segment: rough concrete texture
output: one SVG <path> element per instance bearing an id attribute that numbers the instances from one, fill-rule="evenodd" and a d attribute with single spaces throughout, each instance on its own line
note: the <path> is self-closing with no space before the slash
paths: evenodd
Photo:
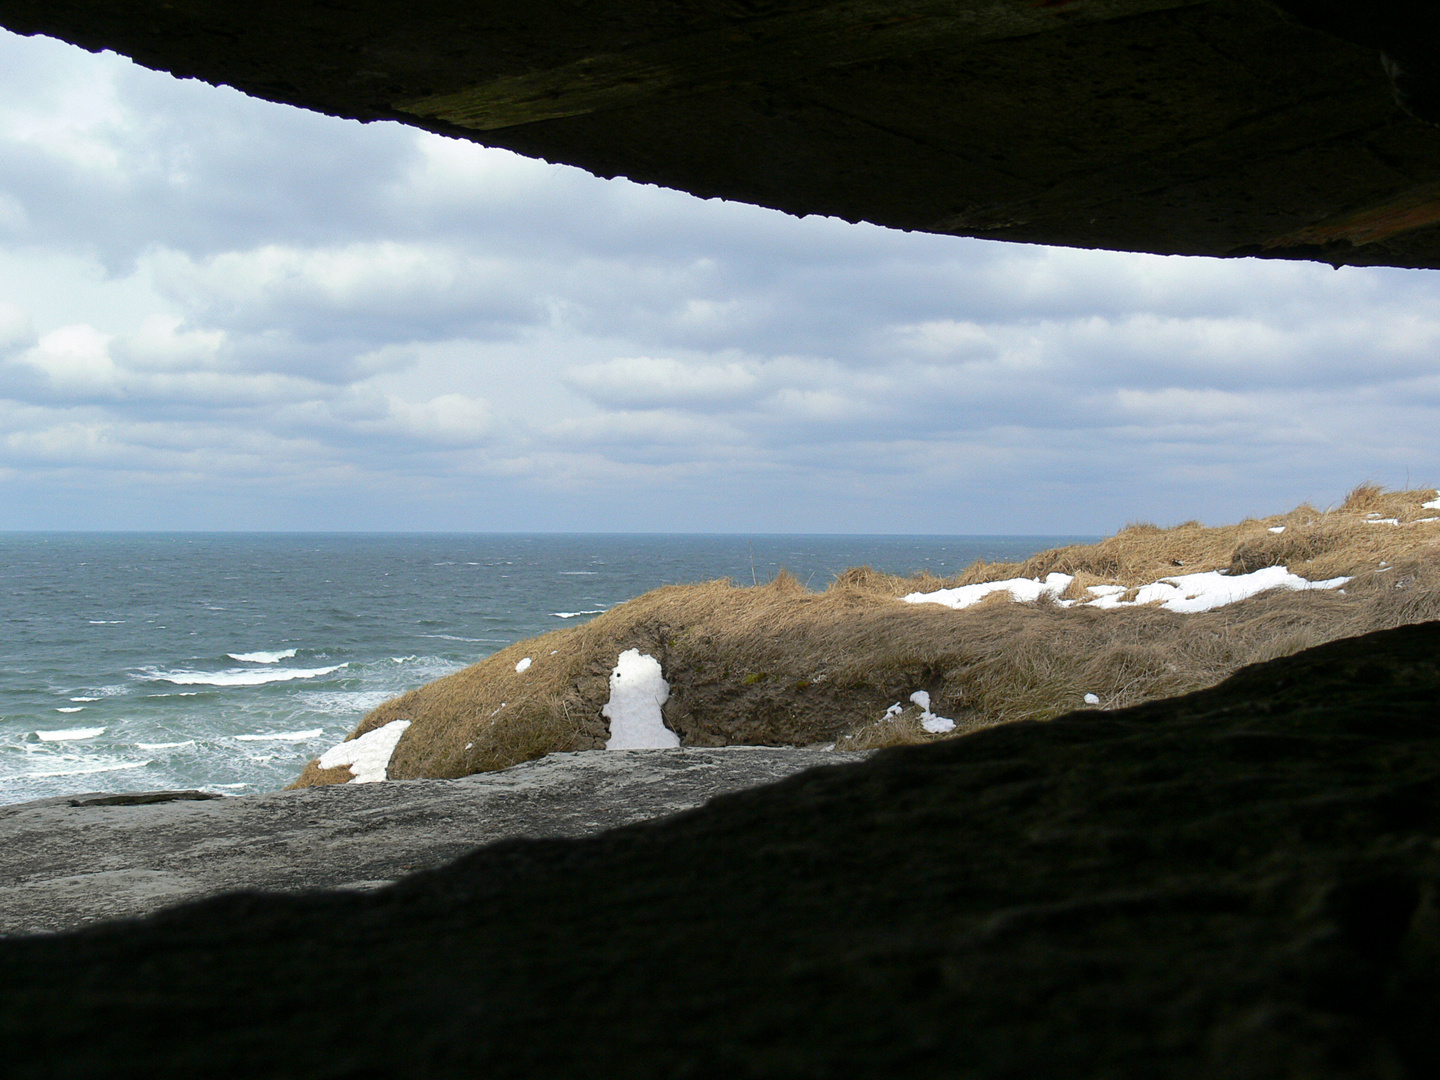
<path id="1" fill-rule="evenodd" d="M 301 895 L 235 894 L 74 934 L 0 939 L 0 1042 L 10 1077 L 789 1077 L 866 1076 L 1183 1078 L 1430 1078 L 1440 1073 L 1440 623 L 1427 624 L 1350 639 L 1242 671 L 1217 689 L 1126 710 L 999 727 L 718 798 L 696 811 L 580 839 L 502 842 L 382 890 Z"/>
<path id="2" fill-rule="evenodd" d="M 802 749 L 738 748 L 727 750 L 614 751 L 555 755 L 498 773 L 477 774 L 463 779 L 340 785 L 238 798 L 195 798 L 199 793 L 169 793 L 172 797 L 82 795 L 0 807 L 0 935 L 71 929 L 96 920 L 144 914 L 165 905 L 237 889 L 291 890 L 377 887 L 419 870 L 439 866 L 485 843 L 516 837 L 573 837 L 689 809 L 723 793 L 773 781 L 808 767 L 854 761 L 861 755 Z"/>
<path id="3" fill-rule="evenodd" d="M 502 0 L 481 4 L 459 0 L 346 0 L 0 0 L 0 24 L 22 33 L 46 33 L 94 49 L 111 48 L 154 68 L 231 85 L 260 97 L 357 119 L 394 119 L 592 170 L 806 214 L 827 214 L 903 228 L 1012 240 L 1169 253 L 1317 258 L 1337 263 L 1440 267 L 1440 131 L 1411 114 L 1440 116 L 1440 55 L 1434 6 L 1402 0 L 707 0 Z"/>

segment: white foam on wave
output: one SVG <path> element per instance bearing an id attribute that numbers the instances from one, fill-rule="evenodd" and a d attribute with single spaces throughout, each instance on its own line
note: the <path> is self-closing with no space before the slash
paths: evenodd
<path id="1" fill-rule="evenodd" d="M 306 731 L 250 734 L 236 736 L 237 741 L 252 741 L 256 742 L 269 741 L 277 741 L 296 742 L 307 741 L 319 737 L 323 734 L 323 729 L 311 729 Z"/>
<path id="2" fill-rule="evenodd" d="M 79 728 L 48 730 L 38 730 L 34 732 L 41 742 L 52 742 L 82 740 L 97 737 L 106 731 L 106 727 L 95 727 L 93 728 Z"/>
<path id="3" fill-rule="evenodd" d="M 420 636 L 432 639 L 437 639 L 455 641 L 467 643 L 479 643 L 484 639 L 479 639 L 459 636 L 446 634 L 424 634 Z"/>
<path id="4" fill-rule="evenodd" d="M 85 706 L 71 706 L 67 707 L 57 707 L 55 711 L 61 713 L 70 714 L 77 713 L 84 710 Z"/>
<path id="5" fill-rule="evenodd" d="M 100 698 L 95 696 L 73 696 L 68 699 L 73 702 L 92 702 L 100 700 Z"/>
<path id="6" fill-rule="evenodd" d="M 17 777 L 10 777 L 4 779 L 42 779 L 127 770 L 145 767 L 153 763 L 149 760 L 138 762 L 126 762 L 106 764 L 100 764 L 55 770 L 36 771 L 21 774 Z"/>
<path id="7" fill-rule="evenodd" d="M 303 691 L 297 698 L 307 710 L 337 716 L 352 716 L 357 713 L 365 713 L 395 696 L 399 690 L 339 691 Z"/>
<path id="8" fill-rule="evenodd" d="M 245 669 L 215 672 L 180 671 L 151 675 L 153 679 L 183 686 L 196 685 L 229 687 L 265 685 L 269 683 L 308 679 L 327 675 L 346 667 L 348 662 L 323 668 L 307 669 Z"/>
<path id="9" fill-rule="evenodd" d="M 553 617 L 557 617 L 563 619 L 568 619 L 580 616 L 586 615 L 603 613 L 606 609 L 592 609 L 572 612 L 554 612 L 550 613 Z"/>
<path id="10" fill-rule="evenodd" d="M 295 657 L 298 649 L 292 648 L 281 651 L 259 651 L 247 653 L 227 653 L 226 656 L 238 662 L 265 664 L 275 664 L 282 660 Z"/>
<path id="11" fill-rule="evenodd" d="M 560 571 L 559 574 L 563 576 L 594 576 L 599 572 L 591 571 Z"/>
<path id="12" fill-rule="evenodd" d="M 195 740 L 184 740 L 184 741 L 164 743 L 135 743 L 136 747 L 142 750 L 148 751 L 152 751 L 183 748 L 195 745 Z"/>
<path id="13" fill-rule="evenodd" d="M 125 623 L 125 620 L 93 620 L 88 620 L 89 625 L 120 625 Z"/>

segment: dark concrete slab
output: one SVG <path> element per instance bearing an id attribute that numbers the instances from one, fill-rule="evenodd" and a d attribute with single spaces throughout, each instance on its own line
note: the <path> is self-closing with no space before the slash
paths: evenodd
<path id="1" fill-rule="evenodd" d="M 461 779 L 335 785 L 239 798 L 140 802 L 133 796 L 73 796 L 0 807 L 0 935 L 65 930 L 103 919 L 143 914 L 166 905 L 234 889 L 299 890 L 325 888 L 367 889 L 390 883 L 414 871 L 439 866 L 485 843 L 517 837 L 575 837 L 696 807 L 718 795 L 770 782 L 812 766 L 855 760 L 863 755 L 801 749 L 731 748 L 596 752 L 555 755 L 501 772 L 479 774 Z"/>
<path id="2" fill-rule="evenodd" d="M 502 0 L 481 4 L 459 0 L 204 0 L 0 0 L 0 25 L 128 54 L 147 66 L 230 85 L 260 97 L 360 120 L 393 119 L 591 170 L 806 214 L 827 214 L 901 228 L 1020 241 L 1169 253 L 1311 258 L 1340 263 L 1440 267 L 1440 131 L 1414 114 L 1440 119 L 1440 55 L 1433 6 L 1401 0 L 683 0 Z"/>

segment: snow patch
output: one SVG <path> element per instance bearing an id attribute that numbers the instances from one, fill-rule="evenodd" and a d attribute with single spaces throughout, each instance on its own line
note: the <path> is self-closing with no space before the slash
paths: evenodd
<path id="1" fill-rule="evenodd" d="M 1074 580 L 1073 576 L 1060 573 L 1051 573 L 1042 581 L 1022 578 L 1008 579 L 1003 581 L 975 584 L 927 593 L 911 593 L 901 598 L 907 603 L 938 603 L 958 610 L 975 604 L 996 592 L 1009 592 L 1013 600 L 1023 602 L 1037 601 L 1043 593 L 1057 598 L 1064 593 Z"/>
<path id="2" fill-rule="evenodd" d="M 319 760 L 319 769 L 330 769 L 349 764 L 354 784 L 386 781 L 388 764 L 398 742 L 411 721 L 396 719 L 368 732 L 358 738 L 339 744 L 324 753 Z"/>
<path id="3" fill-rule="evenodd" d="M 1428 502 L 1422 503 L 1422 508 L 1429 509 L 1435 509 L 1440 510 L 1440 490 L 1436 490 L 1437 499 Z"/>
<path id="4" fill-rule="evenodd" d="M 938 716 L 930 711 L 931 701 L 928 691 L 920 690 L 913 692 L 910 696 L 911 702 L 917 705 L 922 709 L 921 722 L 923 729 L 927 732 L 937 734 L 949 732 L 955 728 L 955 720 Z"/>
<path id="5" fill-rule="evenodd" d="M 1178 613 L 1200 612 L 1235 603 L 1270 589 L 1281 588 L 1298 591 L 1317 589 L 1335 589 L 1349 582 L 1349 576 L 1313 582 L 1290 573 L 1285 566 L 1273 566 L 1242 575 L 1230 575 L 1215 571 L 1169 577 L 1139 588 L 1133 601 L 1120 599 L 1128 590 L 1118 585 L 1088 587 L 1092 599 L 1079 601 L 1056 600 L 1063 606 L 1079 605 L 1107 609 L 1155 604 Z M 1044 580 L 1017 579 L 925 593 L 911 593 L 901 599 L 910 603 L 939 603 L 957 609 L 969 606 L 992 592 L 1004 590 L 1020 601 L 1032 601 L 1046 593 L 1058 598 L 1073 580 L 1069 575 L 1051 574 Z"/>
<path id="6" fill-rule="evenodd" d="M 1268 532 L 1272 534 L 1280 534 L 1285 531 L 1286 527 L 1282 525 L 1268 528 Z"/>
<path id="7" fill-rule="evenodd" d="M 532 663 L 532 657 L 525 657 L 515 664 L 515 673 L 522 673 L 529 669 Z"/>
<path id="8" fill-rule="evenodd" d="M 652 656 L 640 653 L 638 649 L 630 649 L 621 653 L 609 679 L 610 699 L 601 712 L 610 722 L 611 733 L 606 749 L 653 749 L 674 748 L 680 746 L 678 736 L 664 725 L 661 707 L 669 697 L 669 686 L 663 675 L 660 663 Z"/>
<path id="9" fill-rule="evenodd" d="M 1083 699 L 1085 704 L 1090 705 L 1100 705 L 1100 698 L 1095 693 L 1086 693 Z"/>

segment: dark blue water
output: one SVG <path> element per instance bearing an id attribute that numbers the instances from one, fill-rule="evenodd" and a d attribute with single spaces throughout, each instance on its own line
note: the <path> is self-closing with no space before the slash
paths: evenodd
<path id="1" fill-rule="evenodd" d="M 976 559 L 1019 559 L 1072 537 L 964 537 L 552 535 L 0 534 L 0 803 L 78 792 L 197 787 L 237 794 L 278 789 L 291 781 L 306 761 L 343 739 L 365 712 L 391 696 L 469 664 L 519 639 L 575 623 L 659 585 L 729 577 L 742 584 L 768 581 L 782 566 L 817 590 L 847 567 L 865 564 L 891 572 L 953 574 Z"/>

